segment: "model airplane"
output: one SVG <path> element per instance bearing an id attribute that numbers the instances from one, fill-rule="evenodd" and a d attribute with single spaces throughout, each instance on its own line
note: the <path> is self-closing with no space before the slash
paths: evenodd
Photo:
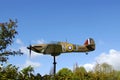
<path id="1" fill-rule="evenodd" d="M 83 45 L 79 45 L 73 44 L 66 42 L 59 42 L 47 44 L 43 44 L 31 45 L 28 47 L 26 47 L 30 50 L 30 54 L 31 54 L 31 50 L 38 53 L 52 55 L 53 56 L 57 56 L 63 53 L 78 52 L 86 52 L 84 53 L 88 54 L 88 52 L 96 50 L 95 49 L 95 43 L 93 39 L 92 38 L 88 38 Z"/>

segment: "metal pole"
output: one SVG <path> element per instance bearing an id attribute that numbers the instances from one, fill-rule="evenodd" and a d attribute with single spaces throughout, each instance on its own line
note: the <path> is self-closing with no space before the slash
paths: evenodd
<path id="1" fill-rule="evenodd" d="M 55 56 L 53 56 L 54 60 L 53 64 L 54 66 L 54 76 L 56 73 L 56 63 L 57 65 Z"/>

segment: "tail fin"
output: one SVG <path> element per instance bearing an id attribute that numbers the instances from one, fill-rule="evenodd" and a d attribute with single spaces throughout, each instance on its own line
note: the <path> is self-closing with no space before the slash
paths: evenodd
<path id="1" fill-rule="evenodd" d="M 95 50 L 95 43 L 93 39 L 92 38 L 88 38 L 85 42 L 84 44 L 88 49 L 92 51 Z"/>

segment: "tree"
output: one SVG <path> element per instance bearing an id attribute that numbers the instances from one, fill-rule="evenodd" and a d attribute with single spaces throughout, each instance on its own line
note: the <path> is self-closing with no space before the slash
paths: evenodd
<path id="1" fill-rule="evenodd" d="M 70 69 L 66 68 L 62 68 L 62 69 L 58 71 L 57 76 L 58 78 L 59 76 L 59 80 L 69 80 L 70 79 L 71 80 L 72 78 L 73 73 L 72 72 Z"/>
<path id="2" fill-rule="evenodd" d="M 35 71 L 34 70 L 33 67 L 29 66 L 20 71 L 23 73 L 19 73 L 22 75 L 23 79 L 28 80 L 32 78 L 35 78 L 33 74 L 31 73 Z"/>
<path id="3" fill-rule="evenodd" d="M 52 79 L 53 80 L 51 75 L 49 75 L 45 74 L 42 78 L 42 80 L 51 80 Z"/>
<path id="4" fill-rule="evenodd" d="M 38 72 L 36 76 L 35 75 L 35 80 L 42 80 L 42 77 Z"/>
<path id="5" fill-rule="evenodd" d="M 73 73 L 74 75 L 74 79 L 77 80 L 84 80 L 87 74 L 87 72 L 85 68 L 81 66 L 79 67 L 78 67 L 77 63 L 74 67 Z"/>
<path id="6" fill-rule="evenodd" d="M 11 64 L 7 65 L 9 66 L 3 67 L 0 71 L 0 80 L 9 80 L 7 79 L 12 80 L 18 79 L 18 67 L 14 66 Z"/>
<path id="7" fill-rule="evenodd" d="M 115 76 L 116 80 L 120 80 L 120 71 L 116 71 L 116 75 Z M 114 80 L 115 80 L 115 79 L 114 78 Z"/>
<path id="8" fill-rule="evenodd" d="M 114 70 L 111 65 L 110 65 L 106 63 L 101 63 L 103 64 L 96 64 L 96 66 L 94 68 L 94 76 L 95 80 L 99 79 L 102 80 L 109 80 L 113 78 L 115 74 L 114 75 Z"/>
<path id="9" fill-rule="evenodd" d="M 17 21 L 18 20 L 14 21 L 10 19 L 9 22 L 0 23 L 0 61 L 2 62 L 6 62 L 8 60 L 8 56 L 11 55 L 22 55 L 23 53 L 22 54 L 20 50 L 18 51 L 13 51 L 8 48 L 13 42 L 13 40 L 18 33 L 16 30 L 17 26 Z"/>

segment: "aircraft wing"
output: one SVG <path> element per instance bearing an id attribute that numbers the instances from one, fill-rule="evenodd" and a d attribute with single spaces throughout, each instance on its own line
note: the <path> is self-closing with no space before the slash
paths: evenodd
<path id="1" fill-rule="evenodd" d="M 51 54 L 52 56 L 56 56 L 60 54 L 62 51 L 62 46 L 59 44 L 48 44 L 45 49 L 44 52 L 44 54 Z"/>

